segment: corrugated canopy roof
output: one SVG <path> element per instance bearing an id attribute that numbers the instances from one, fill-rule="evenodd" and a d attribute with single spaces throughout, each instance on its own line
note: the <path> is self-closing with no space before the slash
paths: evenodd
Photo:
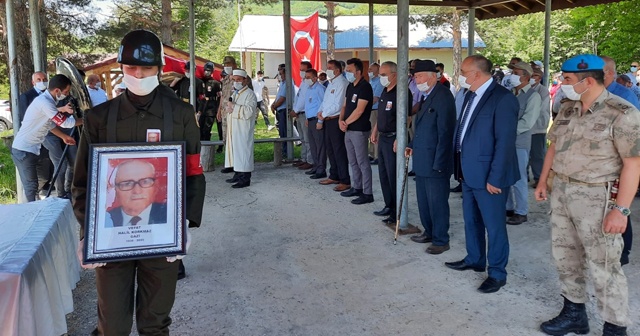
<path id="1" fill-rule="evenodd" d="M 410 5 L 425 6 L 443 6 L 454 7 L 461 9 L 476 8 L 475 17 L 480 20 L 520 15 L 545 11 L 545 0 L 447 0 L 438 1 L 430 0 L 410 0 Z M 553 10 L 583 7 L 592 5 L 612 3 L 622 1 L 620 0 L 551 0 Z M 341 0 L 338 2 L 359 3 L 368 3 L 393 5 L 397 4 L 397 0 Z M 316 1 L 314 0 L 297 0 L 300 1 Z"/>
<path id="2" fill-rule="evenodd" d="M 235 51 L 264 52 L 284 52 L 284 32 L 282 16 L 270 16 L 246 15 L 245 14 L 228 50 Z M 369 49 L 369 16 L 337 16 L 335 20 L 336 31 L 335 38 L 335 51 L 355 49 Z M 448 48 L 453 48 L 453 41 L 451 34 L 447 32 L 448 26 L 442 26 L 435 29 L 427 29 L 425 25 L 421 23 L 410 24 L 409 43 L 409 49 Z M 374 49 L 397 49 L 397 16 L 375 15 L 374 20 Z M 326 19 L 319 18 L 321 49 L 326 50 L 327 41 L 326 32 Z M 462 29 L 462 47 L 467 48 L 467 29 L 466 24 Z M 475 48 L 482 48 L 486 45 L 479 36 L 475 33 Z M 300 20 L 303 17 L 292 17 Z"/>

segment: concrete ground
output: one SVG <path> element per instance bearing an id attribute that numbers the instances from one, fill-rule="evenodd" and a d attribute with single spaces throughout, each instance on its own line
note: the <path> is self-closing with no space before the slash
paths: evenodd
<path id="1" fill-rule="evenodd" d="M 549 203 L 536 203 L 531 196 L 529 221 L 521 226 L 508 226 L 511 246 L 507 285 L 496 294 L 483 294 L 476 291 L 487 274 L 449 270 L 442 264 L 446 261 L 456 261 L 465 257 L 464 236 L 460 194 L 451 194 L 451 251 L 435 256 L 424 253 L 425 245 L 413 243 L 405 235 L 393 246 L 393 233 L 371 212 L 383 207 L 376 166 L 374 166 L 374 204 L 354 206 L 327 186 L 321 186 L 297 169 L 289 167 L 274 168 L 271 164 L 258 164 L 250 188 L 234 190 L 223 180 L 230 177 L 217 172 L 207 173 L 207 197 L 202 228 L 192 230 L 194 240 L 185 262 L 189 276 L 179 282 L 172 317 L 171 334 L 176 335 L 492 335 L 543 335 L 538 330 L 539 323 L 555 316 L 562 307 L 558 278 L 550 254 Z M 83 271 L 82 278 L 74 292 L 75 312 L 68 315 L 69 335 L 88 335 L 97 323 L 94 271 Z M 633 325 L 628 335 L 640 335 L 640 255 L 637 246 L 632 253 L 632 263 L 624 267 L 629 283 Z M 409 178 L 409 221 L 420 226 L 415 195 L 415 183 Z M 602 335 L 602 322 L 597 313 L 594 299 L 588 306 L 592 335 Z M 636 244 L 640 245 L 640 226 L 636 225 Z M 634 214 L 640 213 L 640 202 L 636 200 Z"/>

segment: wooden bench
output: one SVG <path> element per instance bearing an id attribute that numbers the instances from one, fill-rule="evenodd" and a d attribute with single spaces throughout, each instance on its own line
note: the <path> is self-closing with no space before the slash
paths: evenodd
<path id="1" fill-rule="evenodd" d="M 201 149 L 201 164 L 205 172 L 214 171 L 214 163 L 216 151 L 216 147 L 225 144 L 220 139 L 215 141 L 201 141 L 202 148 Z M 274 143 L 274 166 L 282 166 L 283 153 L 281 144 L 287 142 L 300 141 L 300 137 L 289 137 L 285 138 L 266 138 L 254 139 L 254 144 L 267 143 Z"/>

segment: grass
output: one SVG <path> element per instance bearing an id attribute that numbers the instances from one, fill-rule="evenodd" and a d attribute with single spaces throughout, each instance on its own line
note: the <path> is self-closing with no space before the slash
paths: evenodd
<path id="1" fill-rule="evenodd" d="M 15 203 L 17 195 L 16 180 L 16 170 L 10 154 L 10 148 L 7 147 L 4 142 L 0 142 L 0 204 L 6 204 Z M 273 143 L 264 143 L 262 144 L 256 144 L 254 148 L 254 157 L 256 162 L 273 162 Z M 258 124 L 256 125 L 255 138 L 278 138 L 278 133 L 277 128 L 268 131 L 261 114 L 258 119 Z M 224 155 L 219 154 L 215 156 L 215 163 L 216 167 L 224 167 Z M 217 134 L 217 126 L 214 125 L 212 133 L 212 140 L 218 140 Z M 300 157 L 300 147 L 296 146 L 294 149 L 294 157 Z M 13 134 L 13 130 L 11 130 L 0 133 L 0 137 Z"/>
<path id="2" fill-rule="evenodd" d="M 11 157 L 10 150 L 5 144 L 3 140 L 0 143 L 0 204 L 6 204 L 15 203 L 17 198 L 16 177 L 16 171 Z M 14 133 L 10 130 L 0 133 L 0 138 Z"/>
<path id="3" fill-rule="evenodd" d="M 255 162 L 273 162 L 273 143 L 262 143 L 260 144 L 255 144 L 254 149 L 254 158 Z M 257 125 L 255 127 L 255 132 L 254 134 L 256 139 L 269 138 L 279 138 L 277 127 L 270 131 L 268 131 L 261 114 L 259 114 Z M 224 154 L 216 154 L 215 159 L 215 167 L 224 167 Z M 212 132 L 212 141 L 218 140 L 217 125 L 215 123 Z M 294 157 L 299 158 L 301 148 L 298 146 L 294 146 Z M 273 118 L 270 115 L 270 121 L 272 125 L 275 125 Z"/>

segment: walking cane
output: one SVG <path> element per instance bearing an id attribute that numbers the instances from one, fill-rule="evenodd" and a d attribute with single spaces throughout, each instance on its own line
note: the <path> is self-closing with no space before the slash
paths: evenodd
<path id="1" fill-rule="evenodd" d="M 402 213 L 404 198 L 408 175 L 409 158 L 408 155 L 405 159 L 404 172 L 403 177 L 402 188 L 399 206 L 398 213 L 396 221 L 394 240 L 393 244 L 395 245 L 397 244 L 397 240 L 399 229 L 400 221 Z"/>
<path id="2" fill-rule="evenodd" d="M 51 195 L 52 189 L 54 185 L 58 175 L 59 175 L 61 167 L 63 163 L 66 159 L 65 157 L 68 150 L 69 146 L 70 145 L 66 144 L 61 155 L 60 160 L 54 170 L 54 174 L 53 175 L 47 192 L 45 198 L 47 198 Z M 77 128 L 75 125 L 70 132 L 69 136 L 73 137 Z"/>

